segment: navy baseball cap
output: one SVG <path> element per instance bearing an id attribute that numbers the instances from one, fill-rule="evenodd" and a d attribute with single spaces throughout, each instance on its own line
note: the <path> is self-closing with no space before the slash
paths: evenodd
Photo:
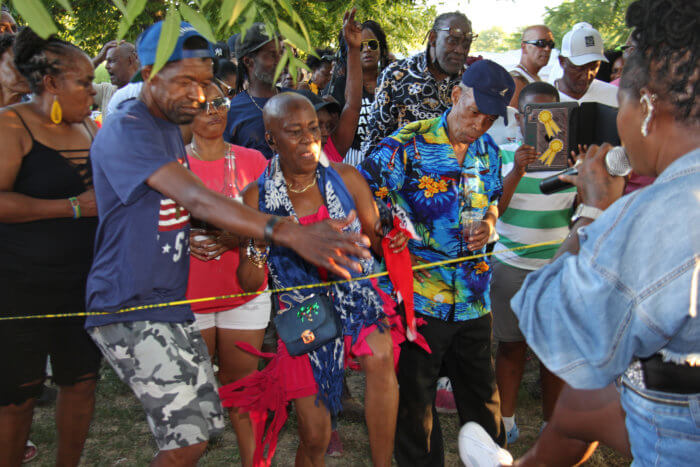
<path id="1" fill-rule="evenodd" d="M 183 47 L 185 41 L 192 37 L 202 37 L 206 42 L 206 39 L 189 23 L 182 21 L 180 25 L 179 34 L 175 47 L 167 62 L 178 61 L 187 58 L 214 58 L 215 54 L 210 43 L 207 41 L 208 46 L 206 49 L 184 50 Z M 159 21 L 150 27 L 139 36 L 136 45 L 137 53 L 141 66 L 152 65 L 155 63 L 157 47 L 163 23 L 163 21 Z"/>
<path id="2" fill-rule="evenodd" d="M 507 107 L 514 93 L 515 87 L 514 80 L 504 68 L 495 62 L 486 59 L 477 61 L 468 67 L 462 77 L 462 83 L 467 86 L 473 89 L 475 101 L 478 108 L 481 113 L 492 115 L 498 115 L 503 117 L 506 125 L 508 124 Z"/>

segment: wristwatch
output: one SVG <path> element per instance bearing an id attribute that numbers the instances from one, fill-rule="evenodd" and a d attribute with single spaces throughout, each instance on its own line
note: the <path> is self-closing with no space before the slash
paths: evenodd
<path id="1" fill-rule="evenodd" d="M 603 210 L 587 205 L 583 204 L 579 204 L 576 209 L 574 214 L 571 219 L 572 226 L 579 218 L 583 217 L 588 218 L 594 220 L 598 218 L 602 214 Z"/>

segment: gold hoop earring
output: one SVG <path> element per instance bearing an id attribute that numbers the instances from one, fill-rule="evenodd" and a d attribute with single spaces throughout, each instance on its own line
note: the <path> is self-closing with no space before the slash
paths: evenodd
<path id="1" fill-rule="evenodd" d="M 654 108 L 654 103 L 657 97 L 654 93 L 651 96 L 647 94 L 643 94 L 640 99 L 640 104 L 644 104 L 646 106 L 647 112 L 640 129 L 641 133 L 643 137 L 648 137 L 648 126 L 653 116 Z"/>
<path id="2" fill-rule="evenodd" d="M 62 109 L 56 95 L 54 95 L 54 99 L 51 108 L 50 117 L 52 122 L 57 125 L 62 122 Z"/>

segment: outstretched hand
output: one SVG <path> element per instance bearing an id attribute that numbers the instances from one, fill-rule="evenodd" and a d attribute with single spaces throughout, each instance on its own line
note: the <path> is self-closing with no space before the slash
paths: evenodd
<path id="1" fill-rule="evenodd" d="M 359 24 L 355 20 L 356 8 L 354 8 L 350 11 L 345 13 L 343 19 L 343 36 L 349 48 L 355 48 L 359 49 L 361 47 L 362 37 L 362 32 Z"/>
<path id="2" fill-rule="evenodd" d="M 606 143 L 601 146 L 592 145 L 588 148 L 587 152 L 579 157 L 578 175 L 559 175 L 560 179 L 577 187 L 582 203 L 591 206 L 604 210 L 622 196 L 625 184 L 624 177 L 613 176 L 608 173 L 605 164 L 605 156 L 612 146 Z"/>
<path id="3" fill-rule="evenodd" d="M 349 216 L 343 219 L 335 219 L 303 226 L 289 222 L 281 222 L 275 232 L 274 238 L 276 242 L 295 251 L 305 260 L 345 279 L 351 279 L 351 270 L 361 274 L 362 270 L 361 264 L 349 257 L 366 258 L 372 257 L 368 249 L 370 242 L 368 237 L 359 233 L 345 233 L 341 230 L 351 224 L 358 217 L 353 210 Z"/>

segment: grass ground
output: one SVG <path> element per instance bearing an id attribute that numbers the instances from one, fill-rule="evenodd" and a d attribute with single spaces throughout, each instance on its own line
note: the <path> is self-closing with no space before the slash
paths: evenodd
<path id="1" fill-rule="evenodd" d="M 129 389 L 121 383 L 109 367 L 105 366 L 98 387 L 96 411 L 85 448 L 81 466 L 136 466 L 147 465 L 157 450 L 141 408 Z M 521 434 L 519 441 L 509 448 L 515 457 L 521 454 L 535 441 L 541 424 L 540 404 L 536 365 L 534 360 L 529 362 L 519 396 L 519 403 L 516 415 Z M 328 466 L 371 466 L 367 432 L 364 424 L 361 420 L 351 421 L 341 419 L 339 423 L 340 436 L 344 444 L 344 455 L 339 458 L 326 458 Z M 54 422 L 54 406 L 36 409 L 30 437 L 39 447 L 39 457 L 28 466 L 50 466 L 54 464 L 56 445 Z M 239 460 L 234 433 L 229 426 L 221 438 L 213 442 L 200 463 L 201 466 L 239 465 Z M 293 412 L 281 434 L 273 466 L 293 466 L 297 443 L 295 418 Z M 460 466 L 456 443 L 459 426 L 457 415 L 440 415 L 440 421 L 445 440 L 446 466 Z M 614 452 L 605 448 L 600 448 L 586 465 L 593 466 L 620 466 L 629 464 Z M 348 383 L 354 396 L 361 401 L 365 382 L 362 374 L 349 373 Z"/>

